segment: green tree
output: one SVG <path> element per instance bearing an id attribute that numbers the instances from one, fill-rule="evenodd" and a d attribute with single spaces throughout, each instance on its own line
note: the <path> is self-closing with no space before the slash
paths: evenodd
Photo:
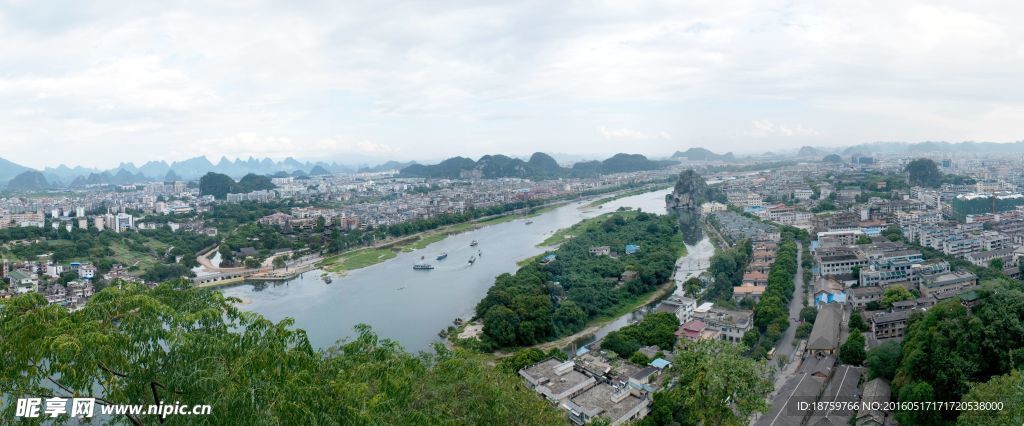
<path id="1" fill-rule="evenodd" d="M 995 411 L 984 411 L 966 410 L 961 412 L 956 422 L 961 425 L 984 426 L 992 426 L 1024 423 L 1024 378 L 1018 370 L 1013 370 L 1011 373 L 994 377 L 988 381 L 972 385 L 969 392 L 963 398 L 964 402 L 1003 402 L 1003 409 Z"/>
<path id="2" fill-rule="evenodd" d="M 804 322 L 799 325 L 795 333 L 796 338 L 803 339 L 808 338 L 813 328 L 813 323 Z"/>
<path id="3" fill-rule="evenodd" d="M 926 158 L 920 158 L 909 162 L 905 168 L 910 184 L 925 187 L 938 187 L 941 183 L 942 179 L 942 175 L 934 161 Z"/>
<path id="4" fill-rule="evenodd" d="M 750 329 L 744 333 L 742 339 L 742 343 L 749 348 L 754 348 L 760 338 L 760 332 L 756 329 Z"/>
<path id="5" fill-rule="evenodd" d="M 801 320 L 807 323 L 813 324 L 817 316 L 818 311 L 816 308 L 808 306 L 801 309 L 800 313 L 799 313 Z"/>
<path id="6" fill-rule="evenodd" d="M 848 326 L 850 330 L 857 330 L 861 332 L 866 332 L 869 328 L 859 311 L 855 311 L 851 313 L 849 321 Z"/>
<path id="7" fill-rule="evenodd" d="M 913 294 L 911 292 L 901 285 L 892 285 L 883 290 L 882 301 L 882 305 L 886 308 L 892 308 L 893 303 L 901 301 L 910 300 L 914 298 Z"/>
<path id="8" fill-rule="evenodd" d="M 702 286 L 701 281 L 695 277 L 691 277 L 685 281 L 683 286 L 686 296 L 696 298 L 699 296 Z"/>
<path id="9" fill-rule="evenodd" d="M 989 263 L 989 268 L 995 271 L 1001 272 L 1003 270 L 1004 264 L 1003 259 L 1001 258 L 993 258 Z"/>
<path id="10" fill-rule="evenodd" d="M 856 242 L 856 244 L 861 245 L 871 244 L 871 240 L 868 236 L 864 235 L 860 235 L 862 236 L 859 236 Z"/>
<path id="11" fill-rule="evenodd" d="M 854 329 L 850 331 L 846 341 L 841 346 L 839 349 L 839 358 L 843 363 L 851 365 L 860 365 L 864 362 L 866 355 L 864 347 L 865 345 L 865 339 L 859 330 Z"/>
<path id="12" fill-rule="evenodd" d="M 286 268 L 287 266 L 285 259 L 286 258 L 282 255 L 283 256 L 278 256 L 274 257 L 274 259 L 272 263 L 274 269 L 279 269 Z"/>
<path id="13" fill-rule="evenodd" d="M 184 405 L 211 404 L 212 414 L 201 419 L 206 424 L 442 424 L 456 419 L 467 424 L 562 424 L 565 416 L 522 386 L 520 378 L 488 367 L 480 356 L 436 346 L 434 354 L 408 354 L 395 342 L 379 338 L 362 325 L 354 338 L 327 351 L 315 351 L 302 330 L 293 329 L 290 318 L 276 324 L 254 313 L 238 311 L 233 300 L 218 292 L 190 288 L 186 281 L 162 284 L 153 289 L 134 284 L 110 287 L 94 295 L 83 309 L 74 312 L 47 303 L 41 294 L 27 294 L 0 302 L 0 386 L 6 398 L 41 397 L 95 397 L 98 404 L 154 404 L 158 401 L 176 401 Z M 114 420 L 138 425 L 161 423 L 155 416 L 129 415 Z M 13 419 L 15 404 L 5 404 L 1 416 Z M 167 422 L 184 423 L 188 420 L 168 418 Z"/>
<path id="14" fill-rule="evenodd" d="M 638 351 L 633 353 L 630 357 L 630 362 L 640 366 L 646 366 L 651 360 L 642 353 Z"/>
<path id="15" fill-rule="evenodd" d="M 751 415 L 756 412 L 764 412 L 767 408 L 766 397 L 772 388 L 768 366 L 764 360 L 753 360 L 742 355 L 742 347 L 718 340 L 702 340 L 689 343 L 679 351 L 667 374 L 668 380 L 678 385 L 654 394 L 654 401 L 650 414 L 641 422 L 646 425 L 677 424 L 740 425 L 747 424 Z"/>
<path id="16" fill-rule="evenodd" d="M 261 265 L 261 261 L 257 258 L 250 256 L 245 258 L 244 263 L 244 264 L 246 268 L 255 269 L 259 268 Z"/>
<path id="17" fill-rule="evenodd" d="M 881 377 L 891 381 L 895 377 L 896 371 L 899 366 L 901 355 L 901 348 L 898 342 L 887 342 L 868 350 L 866 358 L 866 362 L 869 374 L 869 379 L 872 379 Z"/>

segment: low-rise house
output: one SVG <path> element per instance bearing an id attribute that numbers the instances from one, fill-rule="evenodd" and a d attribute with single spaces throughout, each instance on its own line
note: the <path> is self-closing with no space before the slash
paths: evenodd
<path id="1" fill-rule="evenodd" d="M 891 391 L 889 381 L 883 378 L 877 378 L 864 383 L 861 405 L 862 409 L 858 411 L 855 420 L 855 426 L 882 426 L 890 423 L 891 412 L 883 410 L 884 405 L 890 401 L 891 397 Z"/>
<path id="2" fill-rule="evenodd" d="M 598 417 L 607 417 L 612 425 L 617 425 L 639 420 L 645 417 L 652 402 L 644 394 L 630 387 L 614 387 L 608 384 L 603 383 L 591 387 L 578 395 L 565 402 L 562 406 L 568 411 L 570 421 L 577 425 L 583 425 L 592 421 Z"/>
<path id="3" fill-rule="evenodd" d="M 591 255 L 600 256 L 607 256 L 611 254 L 611 250 L 609 246 L 599 246 L 597 247 L 590 247 L 589 251 Z"/>
<path id="4" fill-rule="evenodd" d="M 707 327 L 707 325 L 701 321 L 695 320 L 682 324 L 677 330 L 675 334 L 678 338 L 683 338 L 690 341 L 696 341 L 701 339 Z"/>
<path id="5" fill-rule="evenodd" d="M 710 328 L 719 333 L 719 338 L 733 343 L 740 343 L 744 334 L 752 328 L 752 323 L 753 311 L 736 311 L 717 308 L 711 308 L 706 311 L 702 311 L 700 307 L 694 313 L 694 319 L 704 322 Z"/>
<path id="6" fill-rule="evenodd" d="M 672 296 L 667 299 L 659 303 L 655 309 L 656 312 L 667 312 L 672 313 L 679 319 L 680 323 L 684 323 L 690 321 L 697 306 L 697 301 L 693 298 L 678 296 Z"/>
<path id="7" fill-rule="evenodd" d="M 847 289 L 848 295 L 847 301 L 856 309 L 861 310 L 867 309 L 868 304 L 872 302 L 881 302 L 883 292 L 883 288 L 875 286 L 876 287 L 855 287 L 848 290 Z"/>
<path id="8" fill-rule="evenodd" d="M 812 355 L 835 355 L 839 345 L 839 339 L 841 322 L 843 317 L 842 307 L 838 304 L 825 304 L 819 308 L 810 336 L 808 337 L 806 351 Z"/>
<path id="9" fill-rule="evenodd" d="M 984 267 L 988 267 L 993 260 L 998 259 L 1002 261 L 1004 265 L 1010 265 L 1013 261 L 1015 247 L 1007 247 L 999 249 L 974 253 L 970 253 L 965 256 L 965 260 L 977 266 Z"/>
<path id="10" fill-rule="evenodd" d="M 901 338 L 905 329 L 907 320 L 913 311 L 911 308 L 904 310 L 896 310 L 888 312 L 883 312 L 875 314 L 871 319 L 871 325 L 872 331 L 876 339 Z"/>
<path id="11" fill-rule="evenodd" d="M 519 375 L 525 379 L 528 387 L 542 395 L 551 402 L 561 402 L 578 395 L 595 384 L 596 380 L 575 369 L 575 363 L 571 361 L 563 362 L 554 358 L 550 358 L 534 365 L 520 370 Z"/>
<path id="12" fill-rule="evenodd" d="M 745 299 L 751 299 L 756 303 L 759 301 L 766 289 L 766 285 L 757 285 L 745 283 L 733 288 L 733 300 L 738 301 Z"/>
<path id="13" fill-rule="evenodd" d="M 964 292 L 972 289 L 977 286 L 977 276 L 971 272 L 965 271 L 956 271 L 940 274 L 930 275 L 923 277 L 920 283 L 919 289 L 922 295 L 927 297 L 935 293 L 950 291 Z"/>

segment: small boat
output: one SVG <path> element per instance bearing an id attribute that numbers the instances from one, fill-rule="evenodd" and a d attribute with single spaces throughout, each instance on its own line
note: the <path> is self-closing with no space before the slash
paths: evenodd
<path id="1" fill-rule="evenodd" d="M 471 265 L 475 263 L 476 259 L 477 259 L 476 256 L 471 256 L 471 257 L 468 262 Z"/>
<path id="2" fill-rule="evenodd" d="M 430 264 L 426 263 L 418 263 L 413 266 L 414 271 L 415 270 L 430 270 L 434 269 L 434 266 Z"/>
<path id="3" fill-rule="evenodd" d="M 478 245 L 478 241 L 474 240 L 473 240 L 470 245 L 472 247 L 474 247 Z"/>
<path id="4" fill-rule="evenodd" d="M 442 253 L 442 254 L 436 257 L 436 260 L 440 261 L 445 259 L 449 255 L 445 252 Z"/>
<path id="5" fill-rule="evenodd" d="M 332 283 L 332 279 L 329 275 L 325 275 L 323 278 L 323 279 L 326 284 L 330 284 Z"/>
<path id="6" fill-rule="evenodd" d="M 482 251 L 479 251 L 478 254 L 479 257 L 482 257 Z"/>
<path id="7" fill-rule="evenodd" d="M 534 224 L 533 220 L 528 220 L 524 223 L 527 225 L 531 225 L 533 222 Z"/>

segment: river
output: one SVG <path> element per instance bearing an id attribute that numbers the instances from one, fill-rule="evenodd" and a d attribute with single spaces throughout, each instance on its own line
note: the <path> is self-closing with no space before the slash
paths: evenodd
<path id="1" fill-rule="evenodd" d="M 240 308 L 258 313 L 276 322 L 290 316 L 295 319 L 295 326 L 306 330 L 313 346 L 321 348 L 329 347 L 337 341 L 353 334 L 353 327 L 360 323 L 369 324 L 378 335 L 398 341 L 409 351 L 429 350 L 432 344 L 441 340 L 436 334 L 451 324 L 455 317 L 469 318 L 498 275 L 516 271 L 516 261 L 540 254 L 545 250 L 535 246 L 553 232 L 588 218 L 623 207 L 639 208 L 648 212 L 666 214 L 664 199 L 670 188 L 614 200 L 599 208 L 586 207 L 590 200 L 571 203 L 534 217 L 530 225 L 523 219 L 492 225 L 452 236 L 419 250 L 399 254 L 393 259 L 334 278 L 332 284 L 326 284 L 320 279 L 321 271 L 315 270 L 289 282 L 277 284 L 246 284 L 221 290 L 227 295 L 243 299 Z M 705 239 L 695 246 L 689 247 L 692 251 L 679 262 L 702 257 L 706 259 L 713 250 Z M 411 269 L 422 258 L 436 266 L 435 270 L 423 271 Z M 442 252 L 448 252 L 448 258 L 439 262 L 434 258 Z M 480 253 L 477 263 L 470 265 L 467 259 Z M 479 241 L 478 247 L 469 247 L 473 240 Z"/>

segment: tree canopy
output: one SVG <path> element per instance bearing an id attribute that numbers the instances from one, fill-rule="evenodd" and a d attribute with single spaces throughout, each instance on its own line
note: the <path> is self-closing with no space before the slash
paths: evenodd
<path id="1" fill-rule="evenodd" d="M 60 306 L 48 305 L 42 295 L 31 293 L 0 302 L 0 388 L 8 397 L 94 396 L 99 404 L 153 404 L 155 400 L 178 401 L 182 404 L 210 404 L 213 413 L 201 420 L 206 424 L 432 424 L 447 423 L 484 424 L 563 424 L 565 416 L 521 385 L 520 378 L 486 366 L 479 356 L 438 346 L 435 353 L 414 355 L 404 351 L 397 343 L 376 337 L 367 326 L 358 326 L 358 336 L 327 351 L 314 351 L 303 330 L 293 328 L 291 318 L 275 323 L 253 313 L 239 311 L 223 293 L 192 289 L 183 281 L 158 285 L 155 289 L 133 284 L 108 288 L 95 294 L 82 310 L 71 312 Z M 132 416 L 120 420 L 138 424 L 154 424 L 156 418 Z M 12 418 L 15 404 L 5 404 L 3 417 Z M 171 416 L 169 423 L 185 423 Z"/>
<path id="2" fill-rule="evenodd" d="M 667 373 L 676 386 L 655 393 L 651 411 L 641 424 L 648 425 L 679 424 L 736 425 L 746 425 L 754 412 L 761 412 L 767 409 L 766 397 L 772 388 L 768 366 L 764 360 L 755 360 L 742 355 L 743 347 L 719 340 L 701 340 L 696 342 L 690 342 L 680 349 Z"/>
<path id="3" fill-rule="evenodd" d="M 1004 280 L 987 281 L 977 290 L 978 298 L 970 311 L 957 300 L 948 300 L 937 304 L 924 313 L 915 313 L 909 319 L 903 341 L 901 361 L 893 382 L 894 393 L 900 401 L 959 401 L 971 388 L 971 384 L 988 381 L 995 376 L 1005 374 L 1019 368 L 1024 360 L 1024 351 L 1020 344 L 1024 339 L 1024 295 L 1019 282 Z M 900 414 L 901 422 L 933 423 L 942 419 L 952 421 L 957 413 L 941 412 L 941 418 L 933 417 L 936 413 L 908 411 Z"/>
<path id="4" fill-rule="evenodd" d="M 514 274 L 499 275 L 484 299 L 477 304 L 476 313 L 484 325 L 483 343 L 495 347 L 502 347 L 533 344 L 578 331 L 596 316 L 611 313 L 653 290 L 671 276 L 675 262 L 684 246 L 674 220 L 670 217 L 638 212 L 617 212 L 598 218 L 598 226 L 587 227 L 577 236 L 561 244 L 556 252 L 557 260 L 547 264 L 532 262 L 522 267 Z M 591 247 L 609 246 L 615 256 L 595 255 L 590 253 Z M 640 248 L 633 254 L 625 254 L 626 244 L 635 244 Z"/>

